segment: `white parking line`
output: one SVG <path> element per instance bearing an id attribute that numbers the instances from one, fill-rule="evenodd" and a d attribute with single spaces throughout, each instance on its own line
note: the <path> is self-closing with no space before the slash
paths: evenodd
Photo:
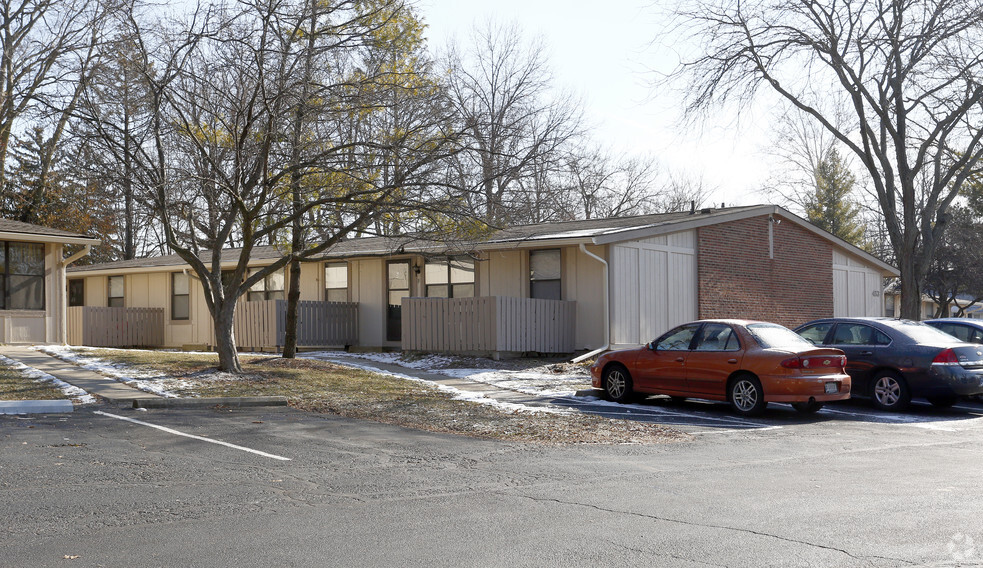
<path id="1" fill-rule="evenodd" d="M 292 459 L 236 445 L 221 441 L 185 433 L 169 428 L 153 424 L 130 418 L 107 413 L 100 411 L 95 411 L 94 414 L 102 415 L 157 429 L 168 433 L 193 439 L 220 445 L 274 459 L 284 461 L 292 461 Z"/>
<path id="2" fill-rule="evenodd" d="M 609 403 L 605 401 L 587 401 L 569 397 L 556 397 L 574 403 L 570 406 L 612 407 L 611 411 L 606 412 L 600 411 L 587 411 L 595 414 L 602 415 L 623 416 L 627 414 L 676 417 L 687 418 L 695 420 L 720 422 L 725 424 L 750 428 L 772 428 L 771 425 L 754 422 L 738 418 L 720 417 L 710 416 L 704 413 L 693 411 L 689 412 L 677 410 L 670 410 L 654 407 L 626 404 Z"/>

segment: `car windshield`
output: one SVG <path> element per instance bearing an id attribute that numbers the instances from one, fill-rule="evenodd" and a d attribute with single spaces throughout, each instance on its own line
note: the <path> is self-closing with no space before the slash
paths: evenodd
<path id="1" fill-rule="evenodd" d="M 961 340 L 932 326 L 920 322 L 901 320 L 891 322 L 891 327 L 901 332 L 908 337 L 918 343 L 935 343 L 940 342 L 947 343 L 960 342 Z"/>
<path id="2" fill-rule="evenodd" d="M 748 330 L 755 338 L 760 345 L 765 348 L 775 348 L 796 351 L 803 349 L 811 349 L 815 347 L 812 343 L 802 337 L 791 330 L 780 325 L 767 323 L 761 323 L 759 324 L 750 324 L 746 326 Z"/>

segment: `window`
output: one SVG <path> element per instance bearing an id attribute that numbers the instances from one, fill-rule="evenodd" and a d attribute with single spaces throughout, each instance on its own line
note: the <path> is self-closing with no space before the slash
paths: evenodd
<path id="1" fill-rule="evenodd" d="M 891 343 L 891 339 L 883 333 L 869 326 L 861 324 L 848 324 L 842 323 L 837 325 L 832 342 L 833 345 L 887 345 Z"/>
<path id="2" fill-rule="evenodd" d="M 557 248 L 556 249 L 530 251 L 530 298 L 561 300 L 561 251 Z"/>
<path id="3" fill-rule="evenodd" d="M 673 351 L 688 350 L 700 324 L 688 324 L 672 330 L 654 342 L 654 349 L 659 350 L 668 350 Z"/>
<path id="4" fill-rule="evenodd" d="M 68 281 L 68 298 L 69 306 L 84 306 L 84 279 L 74 279 Z"/>
<path id="5" fill-rule="evenodd" d="M 189 274 L 182 272 L 172 273 L 171 304 L 172 309 L 171 320 L 188 320 L 190 316 L 190 279 Z"/>
<path id="6" fill-rule="evenodd" d="M 124 307 L 124 276 L 110 276 L 108 279 L 108 307 Z"/>
<path id="7" fill-rule="evenodd" d="M 0 242 L 0 284 L 3 290 L 3 309 L 44 310 L 44 245 L 37 243 Z"/>
<path id="8" fill-rule="evenodd" d="M 825 323 L 820 323 L 809 326 L 800 330 L 798 333 L 814 345 L 822 345 L 830 329 L 832 328 L 833 324 L 829 322 Z"/>
<path id="9" fill-rule="evenodd" d="M 284 272 L 282 269 L 268 275 L 249 288 L 247 297 L 247 301 L 271 300 L 284 298 Z M 250 276 L 262 269 L 249 269 Z"/>
<path id="10" fill-rule="evenodd" d="M 325 273 L 325 300 L 329 302 L 348 302 L 348 268 L 346 263 L 330 263 L 325 265 L 324 269 Z"/>
<path id="11" fill-rule="evenodd" d="M 474 297 L 475 293 L 475 267 L 474 260 L 468 256 L 455 256 L 442 259 L 427 260 L 425 266 L 426 297 L 449 297 L 453 298 Z"/>
<path id="12" fill-rule="evenodd" d="M 723 324 L 705 324 L 696 345 L 695 350 L 700 351 L 734 351 L 740 349 L 738 338 L 730 326 Z"/>

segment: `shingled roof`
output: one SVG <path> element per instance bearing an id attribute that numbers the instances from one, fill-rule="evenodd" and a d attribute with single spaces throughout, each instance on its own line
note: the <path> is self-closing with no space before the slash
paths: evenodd
<path id="1" fill-rule="evenodd" d="M 28 223 L 5 219 L 0 219 L 0 233 L 20 234 L 25 235 L 36 236 L 51 237 L 50 241 L 68 241 L 81 240 L 92 241 L 92 245 L 99 240 L 84 234 L 61 230 Z"/>
<path id="2" fill-rule="evenodd" d="M 427 239 L 419 235 L 410 235 L 398 237 L 368 237 L 351 239 L 340 242 L 316 258 L 324 260 L 373 256 L 389 256 L 408 252 L 417 253 L 442 254 L 451 251 L 491 250 L 507 248 L 527 248 L 576 244 L 609 244 L 642 238 L 755 216 L 776 214 L 789 219 L 853 251 L 888 271 L 897 271 L 884 262 L 820 229 L 779 207 L 772 205 L 754 205 L 635 216 L 533 224 L 510 227 L 496 231 L 486 238 L 470 242 L 465 241 L 445 243 Z M 187 266 L 177 254 L 93 265 L 69 267 L 69 273 L 134 269 L 146 269 Z M 283 257 L 282 249 L 274 246 L 258 246 L 252 250 L 251 261 L 274 260 Z M 235 265 L 242 249 L 228 249 L 222 252 L 222 265 Z M 210 263 L 210 255 L 204 253 L 202 260 Z"/>

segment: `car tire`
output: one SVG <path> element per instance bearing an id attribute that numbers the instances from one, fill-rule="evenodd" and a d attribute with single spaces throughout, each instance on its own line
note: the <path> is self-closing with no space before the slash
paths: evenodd
<path id="1" fill-rule="evenodd" d="M 756 416 L 761 414 L 765 409 L 767 405 L 764 399 L 764 393 L 760 381 L 752 375 L 746 374 L 738 376 L 731 380 L 728 390 L 728 397 L 734 410 L 739 414 L 745 416 Z"/>
<path id="2" fill-rule="evenodd" d="M 813 414 L 819 411 L 824 406 L 822 402 L 814 401 L 809 402 L 800 402 L 792 403 L 792 406 L 797 412 L 805 414 Z"/>
<path id="3" fill-rule="evenodd" d="M 911 398 L 910 391 L 903 377 L 892 371 L 881 371 L 873 377 L 871 392 L 871 398 L 875 407 L 882 410 L 894 412 L 900 412 L 907 408 Z"/>
<path id="4" fill-rule="evenodd" d="M 958 401 L 958 397 L 953 395 L 942 395 L 938 396 L 927 397 L 927 400 L 934 406 L 940 408 L 947 408 L 951 407 Z"/>
<path id="5" fill-rule="evenodd" d="M 633 385 L 631 377 L 626 368 L 620 365 L 612 365 L 604 370 L 604 376 L 603 385 L 606 397 L 610 400 L 620 403 L 627 403 L 632 401 L 635 397 L 633 390 Z"/>

